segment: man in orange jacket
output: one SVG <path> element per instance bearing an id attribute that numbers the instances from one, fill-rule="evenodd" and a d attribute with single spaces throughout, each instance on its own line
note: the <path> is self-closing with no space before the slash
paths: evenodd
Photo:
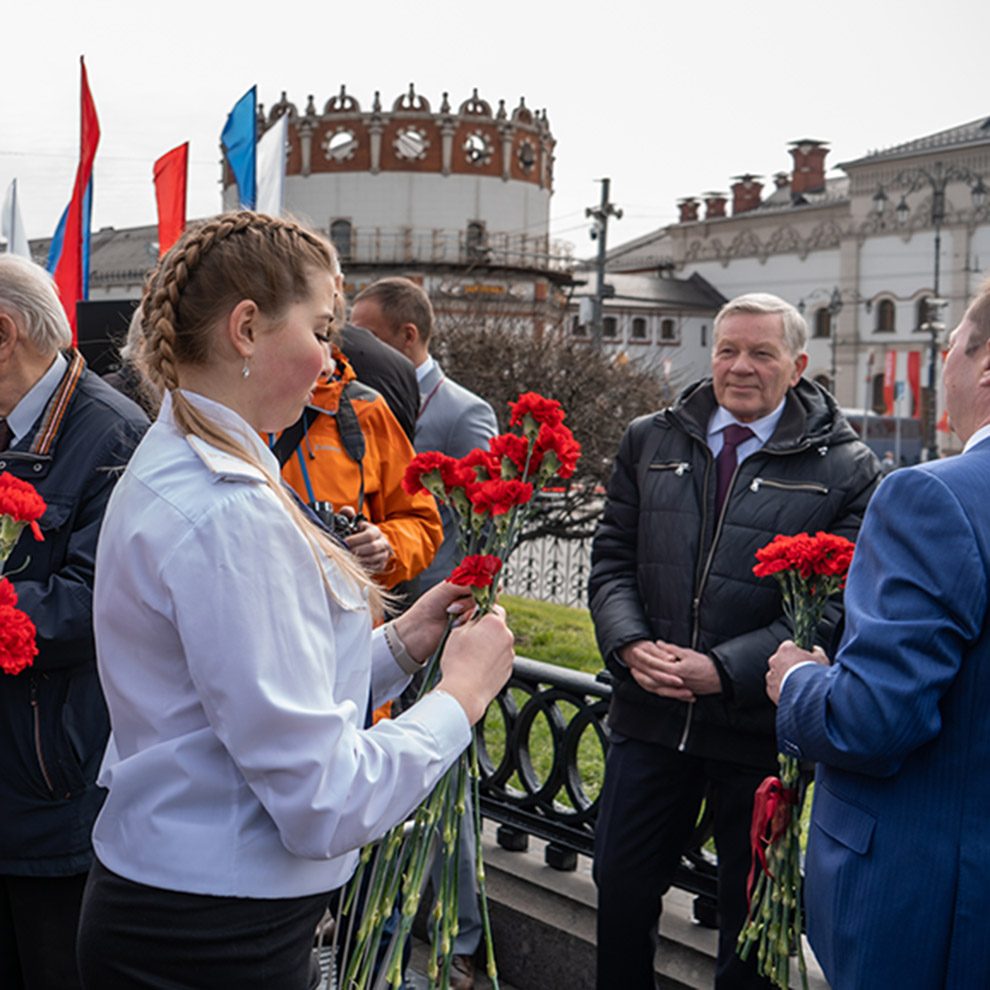
<path id="1" fill-rule="evenodd" d="M 443 529 L 434 498 L 423 491 L 413 497 L 402 490 L 402 478 L 415 451 L 381 394 L 358 380 L 343 354 L 334 346 L 335 371 L 330 380 L 319 385 L 304 418 L 308 427 L 284 464 L 281 475 L 307 504 L 330 503 L 337 514 L 347 506 L 364 517 L 345 541 L 385 588 L 390 589 L 417 576 L 431 563 L 443 539 Z M 347 450 L 348 405 L 352 408 L 363 439 L 363 455 L 358 460 Z"/>

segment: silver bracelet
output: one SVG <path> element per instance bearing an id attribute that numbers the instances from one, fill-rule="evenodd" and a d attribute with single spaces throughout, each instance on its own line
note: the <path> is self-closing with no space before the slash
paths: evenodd
<path id="1" fill-rule="evenodd" d="M 384 637 L 394 660 L 405 673 L 413 675 L 423 668 L 425 661 L 421 662 L 414 659 L 409 653 L 392 622 L 384 624 Z"/>

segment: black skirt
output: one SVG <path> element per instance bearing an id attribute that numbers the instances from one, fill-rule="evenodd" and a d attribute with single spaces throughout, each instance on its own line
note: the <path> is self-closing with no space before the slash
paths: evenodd
<path id="1" fill-rule="evenodd" d="M 308 990 L 318 984 L 319 974 L 313 956 L 314 932 L 328 902 L 328 894 L 282 899 L 261 899 L 212 896 L 162 890 L 124 879 L 95 862 L 84 895 L 77 950 L 85 990 L 215 990 L 220 987 L 235 987 L 239 990 Z"/>

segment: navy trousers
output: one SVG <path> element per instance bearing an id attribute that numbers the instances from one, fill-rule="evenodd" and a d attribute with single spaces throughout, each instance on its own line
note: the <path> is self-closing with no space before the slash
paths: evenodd
<path id="1" fill-rule="evenodd" d="M 654 954 L 663 894 L 669 889 L 683 850 L 698 819 L 706 785 L 710 785 L 718 863 L 719 938 L 715 990 L 764 990 L 772 985 L 755 972 L 755 951 L 745 964 L 735 954 L 736 938 L 747 916 L 745 884 L 750 866 L 749 834 L 754 792 L 771 769 L 759 770 L 721 761 L 707 760 L 614 734 L 608 756 L 595 837 L 594 877 L 598 888 L 597 990 L 654 990 Z"/>

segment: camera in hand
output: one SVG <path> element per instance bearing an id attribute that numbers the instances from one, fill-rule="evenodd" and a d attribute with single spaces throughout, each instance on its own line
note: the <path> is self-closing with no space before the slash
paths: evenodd
<path id="1" fill-rule="evenodd" d="M 360 512 L 352 517 L 345 514 L 336 512 L 332 503 L 324 501 L 318 501 L 311 504 L 313 510 L 328 529 L 343 540 L 357 531 L 359 524 L 366 520 Z"/>

